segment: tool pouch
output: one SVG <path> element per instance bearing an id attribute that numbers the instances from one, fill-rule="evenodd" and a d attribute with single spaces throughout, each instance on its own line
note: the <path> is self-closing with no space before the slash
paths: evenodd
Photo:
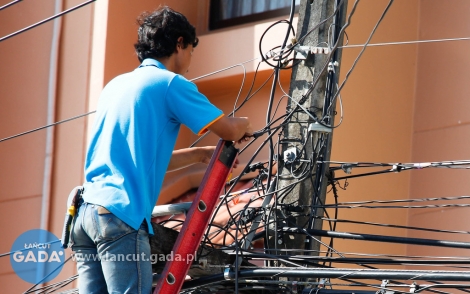
<path id="1" fill-rule="evenodd" d="M 67 203 L 67 212 L 66 212 L 64 224 L 62 232 L 61 243 L 63 249 L 67 248 L 69 242 L 71 226 L 73 219 L 78 211 L 78 209 L 82 202 L 81 200 L 83 191 L 83 186 L 78 186 L 73 189 L 69 195 Z"/>

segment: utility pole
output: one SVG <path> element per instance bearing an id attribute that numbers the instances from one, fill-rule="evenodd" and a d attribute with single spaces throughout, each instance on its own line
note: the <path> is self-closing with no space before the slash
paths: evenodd
<path id="1" fill-rule="evenodd" d="M 275 222 L 276 226 L 301 227 L 307 229 L 322 229 L 322 221 L 314 216 L 323 216 L 323 209 L 313 207 L 325 202 L 328 181 L 326 177 L 329 169 L 328 164 L 317 162 L 330 160 L 333 129 L 325 126 L 334 126 L 334 119 L 336 104 L 335 94 L 339 77 L 339 66 L 341 62 L 341 49 L 331 50 L 337 41 L 338 46 L 342 45 L 343 33 L 339 34 L 345 23 L 347 4 L 347 0 L 302 0 L 300 4 L 298 26 L 296 34 L 298 43 L 295 47 L 296 55 L 295 63 L 299 63 L 293 67 L 289 95 L 293 98 L 288 101 L 287 113 L 295 110 L 281 136 L 281 146 L 282 150 L 278 172 L 279 178 L 278 189 L 286 189 L 279 192 L 277 197 L 284 203 L 289 203 L 293 205 L 281 207 L 277 214 L 278 220 L 281 213 L 283 219 L 287 219 L 285 223 Z M 277 249 L 300 249 L 296 252 L 289 252 L 289 254 L 305 254 L 304 249 L 315 250 L 325 250 L 317 240 L 321 237 L 309 236 L 300 234 L 292 235 L 282 235 L 276 230 L 277 238 L 272 238 L 281 241 L 276 242 Z M 300 62 L 297 58 L 306 58 Z M 292 217 L 300 214 L 304 216 L 300 217 Z M 300 178 L 304 179 L 296 184 Z"/>

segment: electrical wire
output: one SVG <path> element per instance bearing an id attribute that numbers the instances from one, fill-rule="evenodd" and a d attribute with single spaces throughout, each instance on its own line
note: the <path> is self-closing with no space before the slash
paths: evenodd
<path id="1" fill-rule="evenodd" d="M 62 16 L 73 11 L 85 6 L 91 3 L 97 1 L 95 0 L 89 0 L 66 10 L 62 12 L 47 18 L 43 20 L 24 28 L 5 36 L 0 38 L 0 42 L 1 42 L 15 36 L 25 32 L 31 29 L 48 22 L 54 19 Z"/>
<path id="2" fill-rule="evenodd" d="M 262 181 L 264 171 L 257 176 L 258 182 L 256 189 L 258 196 L 252 199 L 240 210 L 232 213 L 228 204 L 232 199 L 228 196 L 242 175 L 238 176 L 226 193 L 219 207 L 225 206 L 229 215 L 229 219 L 226 225 L 215 224 L 211 220 L 211 224 L 204 236 L 202 244 L 209 247 L 209 251 L 218 250 L 220 245 L 213 243 L 212 240 L 222 234 L 224 235 L 222 247 L 227 248 L 235 248 L 236 257 L 240 252 L 240 257 L 247 258 L 252 258 L 246 254 L 252 251 L 242 250 L 240 247 L 241 240 L 245 240 L 251 231 L 250 223 L 257 214 L 266 217 L 263 222 L 265 223 L 258 227 L 266 232 L 270 229 L 270 225 L 277 226 L 278 221 L 285 221 L 289 222 L 289 218 L 279 216 L 273 212 L 273 208 L 278 209 L 278 202 L 281 209 L 286 205 L 294 205 L 299 203 L 284 203 L 284 197 L 296 186 L 304 180 L 310 180 L 315 187 L 312 178 L 315 168 L 318 164 L 329 164 L 337 162 L 326 161 L 322 160 L 319 154 L 325 149 L 325 137 L 321 136 L 315 144 L 309 131 L 304 138 L 299 139 L 300 146 L 299 159 L 299 167 L 291 166 L 287 174 L 275 173 L 278 179 L 290 176 L 296 181 L 284 187 L 274 189 L 274 191 L 268 193 L 266 189 L 269 183 L 265 186 Z M 257 253 L 257 257 L 275 259 L 296 267 L 303 267 L 298 261 L 307 263 L 315 259 L 327 262 L 336 262 L 360 264 L 384 262 L 386 264 L 427 264 L 431 263 L 438 264 L 466 264 L 468 261 L 460 260 L 443 261 L 437 260 L 424 260 L 418 261 L 410 259 L 408 260 L 379 260 L 378 258 L 360 259 L 346 258 L 344 254 L 334 249 L 332 237 L 329 244 L 323 242 L 310 235 L 305 228 L 308 224 L 304 224 L 296 227 L 301 230 L 307 235 L 327 248 L 327 251 L 320 251 L 327 255 L 324 257 L 314 257 L 306 256 L 302 257 L 285 255 L 276 255 L 264 253 Z M 274 79 L 273 86 L 278 82 L 281 89 L 285 95 L 280 98 L 275 111 L 272 115 L 268 112 L 266 126 L 260 130 L 259 134 L 267 133 L 268 135 L 260 145 L 257 150 L 251 158 L 247 166 L 249 166 L 263 147 L 272 140 L 273 135 L 277 133 L 280 137 L 284 127 L 291 123 L 297 123 L 300 125 L 306 123 L 299 120 L 298 115 L 302 110 L 318 122 L 318 118 L 314 116 L 295 100 L 285 92 L 279 80 Z M 246 70 L 243 64 L 256 60 L 257 58 L 199 77 L 193 80 L 197 80 L 238 66 L 242 66 L 244 70 L 244 75 L 243 80 L 234 104 L 233 115 L 239 109 L 264 86 L 275 74 L 276 70 L 284 69 L 287 67 L 279 65 L 285 63 L 297 44 L 304 40 L 314 29 L 311 29 L 306 35 L 302 36 L 296 44 L 286 49 L 282 46 L 278 52 L 272 54 L 273 60 L 279 62 L 274 67 L 273 73 L 264 83 L 260 88 L 251 94 L 253 88 L 260 63 L 259 62 L 250 88 L 243 102 L 237 107 L 238 100 L 244 86 L 246 75 Z M 335 205 L 325 205 L 321 201 L 316 190 L 314 190 L 315 205 L 311 207 L 335 208 L 335 218 L 325 217 L 321 217 L 321 219 L 329 222 L 334 231 L 337 222 L 349 222 L 353 223 L 353 221 L 345 220 L 338 219 L 338 209 L 352 202 L 338 203 L 335 187 L 338 179 L 333 177 L 330 181 L 335 197 Z M 331 101 L 334 101 L 338 96 L 341 101 L 340 92 L 361 56 L 366 47 L 375 45 L 368 43 L 394 0 L 391 0 L 377 23 L 358 57 L 357 57 L 341 86 L 336 85 L 336 94 Z M 281 101 L 286 97 L 299 104 L 278 119 L 274 119 Z M 432 166 L 410 166 L 413 164 L 390 164 L 389 166 L 395 167 L 399 166 L 401 170 L 416 168 L 438 167 L 451 168 L 462 168 L 463 160 L 458 164 L 444 164 Z M 274 204 L 271 209 L 260 208 L 251 206 L 254 202 L 263 198 L 267 195 L 276 195 Z M 464 231 L 454 231 L 438 230 L 383 224 L 354 221 L 357 224 L 384 226 L 401 228 L 436 231 L 437 232 L 468 233 Z M 325 119 L 329 119 L 330 112 L 334 111 L 332 102 L 326 106 L 327 111 L 320 121 L 320 123 L 324 123 Z M 49 126 L 46 126 L 0 140 L 0 142 L 21 136 L 44 128 Z M 310 143 L 313 147 L 314 152 L 309 160 L 307 158 L 306 146 Z M 348 24 L 341 28 L 340 33 L 345 33 L 345 29 L 349 23 L 355 9 L 356 5 L 359 1 L 356 1 L 352 11 L 349 16 Z M 458 197 L 446 197 L 442 198 L 428 198 L 427 200 L 421 199 L 418 201 L 432 201 L 428 199 L 451 200 L 456 200 Z M 275 160 L 279 165 L 283 159 L 271 156 L 267 164 L 272 164 Z M 49 125 L 52 126 L 93 113 L 95 111 L 72 118 Z M 315 26 L 316 28 L 338 13 L 340 7 L 338 7 L 333 14 Z M 390 208 L 394 207 L 399 208 L 410 208 L 413 206 L 371 206 L 371 208 L 383 207 Z M 358 45 L 338 46 L 338 42 L 332 48 L 333 53 L 337 48 L 347 48 L 356 46 Z M 293 30 L 291 21 L 281 21 L 276 24 L 285 23 L 289 24 L 288 33 Z M 384 289 L 386 288 L 364 283 L 356 283 L 356 285 L 365 285 L 379 289 Z M 229 236 L 235 241 L 231 244 L 225 244 Z M 444 206 L 414 206 L 415 208 L 442 207 Z M 341 103 L 341 120 L 339 124 L 329 128 L 335 128 L 341 124 L 343 112 Z M 287 143 L 279 138 L 276 146 Z M 301 213 L 297 214 L 293 213 L 290 216 L 298 217 L 306 215 Z M 275 248 L 267 248 L 270 252 L 285 249 L 279 249 Z M 315 80 L 309 91 L 317 84 L 319 80 Z M 261 54 L 263 61 L 269 64 L 265 58 L 265 54 Z M 329 63 L 324 63 L 322 73 L 327 67 Z M 356 167 L 370 167 L 356 163 Z M 405 200 L 393 200 L 389 203 L 400 202 Z M 235 289 L 237 290 L 239 280 L 237 279 L 235 285 Z M 363 202 L 363 204 L 371 204 L 374 199 L 367 202 Z M 295 249 L 296 251 L 311 252 L 307 250 Z M 254 138 L 249 144 L 253 144 L 258 138 Z M 332 257 L 335 252 L 340 258 Z M 470 196 L 461 196 L 460 200 Z M 376 203 L 385 203 L 378 199 Z M 343 169 L 345 166 L 341 166 L 336 169 Z M 284 140 L 292 140 L 295 138 L 287 138 Z M 365 205 L 360 204 L 355 206 L 361 206 L 365 207 Z M 455 204 L 448 204 L 447 208 Z M 69 283 L 74 280 L 65 280 Z M 371 165 L 374 167 L 384 165 Z M 271 174 L 268 168 L 268 175 L 272 175 Z M 409 198 L 407 202 L 413 202 Z M 297 262 L 291 262 L 294 258 Z M 395 293 L 407 293 L 399 291 Z M 329 43 L 332 42 L 328 36 Z M 328 59 L 334 55 L 330 54 Z M 344 279 L 347 275 L 340 277 Z M 342 5 L 342 0 L 338 6 Z M 211 232 L 211 228 L 216 230 Z M 261 37 L 260 44 L 260 49 L 262 39 Z M 349 163 L 340 163 L 343 165 Z M 287 34 L 285 41 L 289 35 Z"/>
<path id="3" fill-rule="evenodd" d="M 67 122 L 86 116 L 92 114 L 96 112 L 97 111 L 92 111 L 90 112 L 72 117 L 64 120 L 60 121 L 47 125 L 40 127 L 27 131 L 14 135 L 0 139 L 0 143 L 5 141 L 19 137 L 25 135 L 38 131 L 43 129 L 61 124 Z"/>
<path id="4" fill-rule="evenodd" d="M 338 203 L 338 205 L 347 205 L 366 204 L 372 204 L 376 203 L 385 204 L 393 203 L 414 202 L 418 202 L 439 201 L 460 200 L 470 199 L 470 196 L 457 196 L 455 197 L 443 197 L 421 198 L 404 199 L 382 200 L 367 200 L 363 201 L 345 202 Z"/>
<path id="5" fill-rule="evenodd" d="M 10 2 L 6 4 L 5 4 L 2 6 L 0 6 L 0 11 L 13 5 L 18 3 L 19 2 L 23 1 L 21 0 L 15 0 Z"/>
<path id="6" fill-rule="evenodd" d="M 410 41 L 388 42 L 383 43 L 361 44 L 354 44 L 341 46 L 338 48 L 357 48 L 366 46 L 367 47 L 391 46 L 396 45 L 420 44 L 425 43 L 438 43 L 443 42 L 464 41 L 469 41 L 470 37 L 462 37 L 460 38 L 448 38 L 440 39 L 420 40 Z"/>
<path id="7" fill-rule="evenodd" d="M 365 225 L 393 228 L 412 230 L 424 231 L 440 233 L 464 234 L 470 234 L 470 231 L 447 230 L 443 230 L 428 228 L 409 226 L 405 226 L 389 224 L 376 223 L 372 222 L 359 221 L 342 219 L 322 217 L 316 217 L 329 222 L 340 223 L 347 223 Z M 336 229 L 332 229 L 333 232 Z"/>
<path id="8" fill-rule="evenodd" d="M 20 133 L 7 137 L 0 139 L 0 143 L 5 141 L 19 137 L 25 135 L 54 126 L 67 122 L 92 114 L 96 113 L 96 110 L 79 115 L 60 121 L 33 129 Z M 257 59 L 258 58 L 256 58 L 225 68 L 194 79 L 192 81 L 199 79 L 201 79 L 214 74 L 239 66 L 248 62 L 250 62 Z M 237 109 L 238 110 L 241 106 L 258 92 L 265 84 L 269 79 L 270 79 L 271 75 L 262 86 L 248 97 L 245 100 Z M 241 92 L 241 87 L 240 90 Z M 196 143 L 199 141 L 195 142 Z"/>

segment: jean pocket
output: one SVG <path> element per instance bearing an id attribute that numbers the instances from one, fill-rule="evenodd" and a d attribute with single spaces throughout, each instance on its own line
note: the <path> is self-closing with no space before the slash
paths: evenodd
<path id="1" fill-rule="evenodd" d="M 114 240 L 118 239 L 123 236 L 132 232 L 137 231 L 131 227 L 124 222 L 112 213 L 106 213 L 98 214 L 98 208 L 95 214 L 94 213 L 95 218 L 95 222 L 100 239 L 105 240 Z"/>

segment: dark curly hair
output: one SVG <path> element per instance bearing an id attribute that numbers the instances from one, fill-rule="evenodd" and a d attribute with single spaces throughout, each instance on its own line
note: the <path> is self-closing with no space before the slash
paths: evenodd
<path id="1" fill-rule="evenodd" d="M 147 58 L 155 58 L 170 57 L 175 51 L 179 36 L 183 38 L 183 48 L 186 48 L 191 43 L 195 48 L 199 42 L 196 36 L 195 29 L 188 21 L 185 16 L 177 12 L 166 6 L 162 6 L 153 12 L 144 12 L 138 17 L 137 21 L 139 25 L 138 34 L 138 40 L 134 47 L 140 62 Z"/>

